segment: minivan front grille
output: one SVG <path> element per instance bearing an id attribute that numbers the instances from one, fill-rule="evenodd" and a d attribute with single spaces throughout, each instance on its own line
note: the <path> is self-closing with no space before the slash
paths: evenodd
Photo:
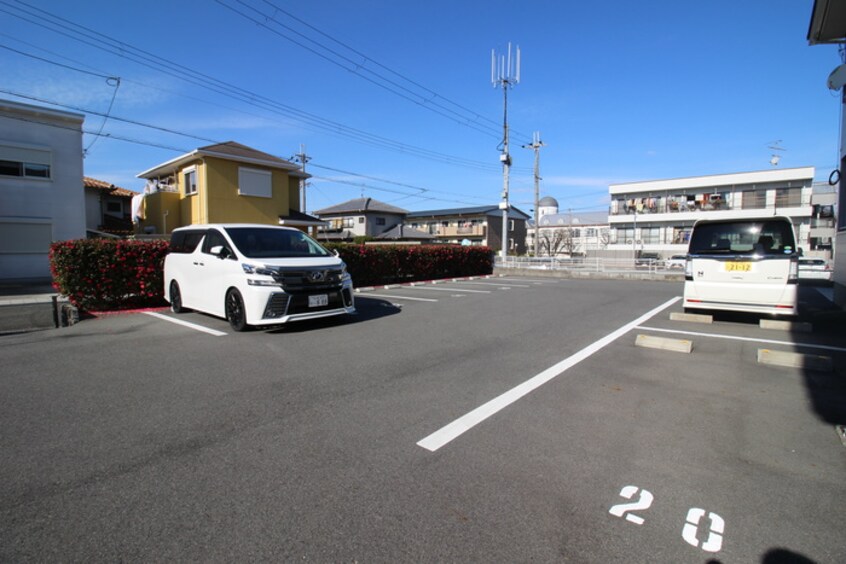
<path id="1" fill-rule="evenodd" d="M 316 268 L 312 269 L 292 269 L 280 268 L 274 277 L 276 281 L 282 284 L 283 289 L 287 292 L 293 293 L 335 290 L 341 288 L 343 271 L 339 269 Z"/>

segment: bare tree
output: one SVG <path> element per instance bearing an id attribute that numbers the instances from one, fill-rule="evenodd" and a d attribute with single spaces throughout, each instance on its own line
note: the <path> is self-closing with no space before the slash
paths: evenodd
<path id="1" fill-rule="evenodd" d="M 539 243 L 538 247 L 542 255 L 553 257 L 566 250 L 572 245 L 572 238 L 569 229 L 543 229 L 539 236 Z"/>

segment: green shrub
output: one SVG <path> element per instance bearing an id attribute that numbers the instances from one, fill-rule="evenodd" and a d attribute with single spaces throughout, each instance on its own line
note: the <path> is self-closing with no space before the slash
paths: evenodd
<path id="1" fill-rule="evenodd" d="M 52 243 L 49 254 L 54 287 L 80 309 L 91 311 L 138 308 L 163 305 L 163 262 L 170 244 L 166 241 L 144 241 L 101 239 L 82 239 Z"/>

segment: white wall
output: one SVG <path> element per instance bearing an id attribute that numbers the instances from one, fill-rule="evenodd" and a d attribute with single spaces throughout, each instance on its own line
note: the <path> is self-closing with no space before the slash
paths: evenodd
<path id="1" fill-rule="evenodd" d="M 50 152 L 50 179 L 0 175 L 0 271 L 0 282 L 50 279 L 48 256 L 50 242 L 85 237 L 85 205 L 83 183 L 82 144 L 82 124 L 85 116 L 30 105 L 0 100 L 0 145 Z"/>

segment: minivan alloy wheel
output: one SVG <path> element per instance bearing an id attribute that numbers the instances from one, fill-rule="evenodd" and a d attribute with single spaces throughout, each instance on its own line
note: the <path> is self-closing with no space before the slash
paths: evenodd
<path id="1" fill-rule="evenodd" d="M 177 314 L 182 313 L 186 311 L 182 304 L 181 292 L 178 284 L 176 281 L 172 281 L 170 287 L 170 297 L 171 311 Z"/>
<path id="2" fill-rule="evenodd" d="M 226 295 L 225 308 L 226 317 L 229 322 L 231 327 L 236 331 L 243 331 L 247 329 L 246 316 L 243 299 L 239 291 L 233 288 L 228 291 Z"/>

